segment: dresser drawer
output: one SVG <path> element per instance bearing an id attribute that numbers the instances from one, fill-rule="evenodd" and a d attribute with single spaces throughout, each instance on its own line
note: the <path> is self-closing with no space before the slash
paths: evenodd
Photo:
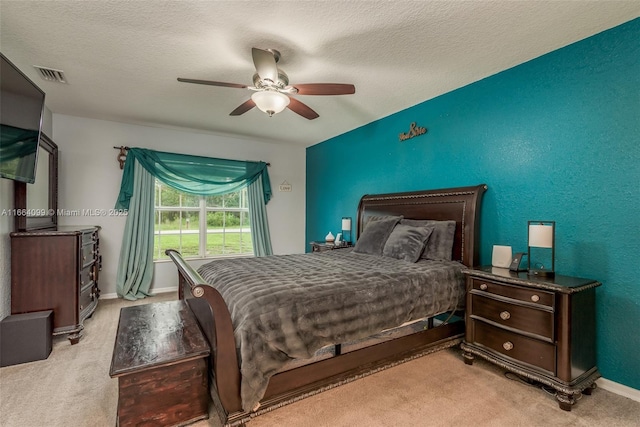
<path id="1" fill-rule="evenodd" d="M 487 319 L 501 325 L 516 329 L 553 340 L 554 338 L 554 313 L 540 309 L 513 304 L 480 295 L 474 294 L 472 296 L 471 317 Z"/>
<path id="2" fill-rule="evenodd" d="M 539 304 L 549 307 L 554 307 L 555 298 L 554 293 L 537 289 L 521 287 L 493 282 L 489 280 L 473 279 L 472 285 L 472 289 L 515 299 L 526 302 Z"/>
<path id="3" fill-rule="evenodd" d="M 82 236 L 82 245 L 86 244 L 90 242 L 97 242 L 98 238 L 98 234 L 97 230 L 92 232 L 85 232 Z"/>
<path id="4" fill-rule="evenodd" d="M 95 288 L 94 284 L 86 288 L 81 292 L 79 302 L 79 308 L 78 306 L 80 312 L 87 309 L 96 298 Z"/>
<path id="5" fill-rule="evenodd" d="M 535 366 L 551 373 L 555 375 L 556 361 L 556 349 L 554 345 L 495 327 L 475 319 L 474 324 L 474 342 L 501 354 L 525 363 Z"/>
<path id="6" fill-rule="evenodd" d="M 93 262 L 95 258 L 96 252 L 96 247 L 95 243 L 90 243 L 82 246 L 81 261 L 83 267 Z"/>
<path id="7" fill-rule="evenodd" d="M 94 277 L 94 269 L 92 265 L 83 269 L 80 273 L 80 287 L 81 291 L 83 289 L 90 284 L 94 283 L 95 282 Z"/>

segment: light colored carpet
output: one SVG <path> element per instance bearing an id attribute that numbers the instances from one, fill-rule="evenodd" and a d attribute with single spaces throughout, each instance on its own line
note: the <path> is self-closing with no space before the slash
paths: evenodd
<path id="1" fill-rule="evenodd" d="M 542 390 L 506 377 L 501 369 L 478 359 L 473 366 L 465 365 L 457 348 L 428 355 L 278 409 L 255 418 L 249 423 L 249 427 L 293 426 L 297 427 L 420 426 L 640 426 L 640 403 L 597 388 L 591 396 L 584 396 L 569 413 L 559 409 L 554 397 Z M 172 300 L 175 294 L 163 294 L 143 301 L 102 300 L 92 318 L 85 322 L 85 335 L 78 345 L 71 346 L 65 338 L 55 338 L 53 351 L 47 360 L 0 368 L 0 426 L 5 427 L 77 427 L 114 427 L 117 404 L 117 380 L 108 376 L 120 307 Z M 210 420 L 194 423 L 193 427 L 220 426 L 213 414 Z"/>

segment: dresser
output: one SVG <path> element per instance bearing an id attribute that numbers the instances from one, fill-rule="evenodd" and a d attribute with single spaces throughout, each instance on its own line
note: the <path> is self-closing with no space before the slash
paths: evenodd
<path id="1" fill-rule="evenodd" d="M 464 352 L 465 363 L 472 364 L 475 356 L 481 357 L 503 368 L 554 389 L 560 408 L 569 411 L 582 394 L 590 395 L 595 386 L 595 380 L 601 376 L 596 366 L 595 315 L 595 288 L 602 284 L 594 280 L 557 275 L 551 278 L 530 277 L 526 273 L 515 273 L 503 268 L 482 267 L 465 270 L 467 291 L 466 324 L 465 339 L 461 346 Z"/>
<path id="2" fill-rule="evenodd" d="M 101 258 L 99 250 L 99 226 L 60 226 L 52 230 L 17 232 L 11 233 L 11 314 L 17 314 L 47 310 L 53 310 L 53 335 L 68 335 L 71 344 L 76 344 L 82 336 L 83 323 L 96 309 L 100 292 L 98 284 L 98 278 L 101 267 Z"/>

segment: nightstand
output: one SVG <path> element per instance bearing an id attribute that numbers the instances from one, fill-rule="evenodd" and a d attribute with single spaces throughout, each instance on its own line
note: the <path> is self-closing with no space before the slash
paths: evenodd
<path id="1" fill-rule="evenodd" d="M 590 395 L 595 386 L 595 380 L 601 376 L 596 366 L 595 333 L 595 288 L 602 284 L 593 280 L 557 275 L 552 278 L 538 278 L 500 268 L 482 267 L 465 270 L 467 294 L 466 299 L 466 328 L 464 341 L 461 345 L 466 363 L 472 365 L 475 356 L 481 357 L 503 368 L 555 389 L 560 408 L 569 411 L 582 394 Z"/>
<path id="2" fill-rule="evenodd" d="M 344 241 L 337 245 L 333 243 L 319 242 L 314 241 L 310 243 L 312 252 L 320 252 L 328 250 L 340 249 L 344 248 L 348 248 L 354 246 L 348 242 L 344 242 Z"/>

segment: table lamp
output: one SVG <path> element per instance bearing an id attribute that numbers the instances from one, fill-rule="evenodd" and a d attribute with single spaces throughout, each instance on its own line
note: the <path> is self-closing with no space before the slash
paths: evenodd
<path id="1" fill-rule="evenodd" d="M 555 276 L 555 267 L 554 263 L 555 257 L 555 221 L 528 221 L 528 273 L 530 276 L 551 277 Z M 550 268 L 545 268 L 544 264 L 538 261 L 539 257 L 548 256 L 548 249 L 551 250 Z M 533 257 L 536 261 L 532 263 L 532 248 L 534 253 Z"/>
<path id="2" fill-rule="evenodd" d="M 351 243 L 351 233 L 352 221 L 351 217 L 343 217 L 342 220 L 342 225 L 343 241 L 347 243 Z"/>

